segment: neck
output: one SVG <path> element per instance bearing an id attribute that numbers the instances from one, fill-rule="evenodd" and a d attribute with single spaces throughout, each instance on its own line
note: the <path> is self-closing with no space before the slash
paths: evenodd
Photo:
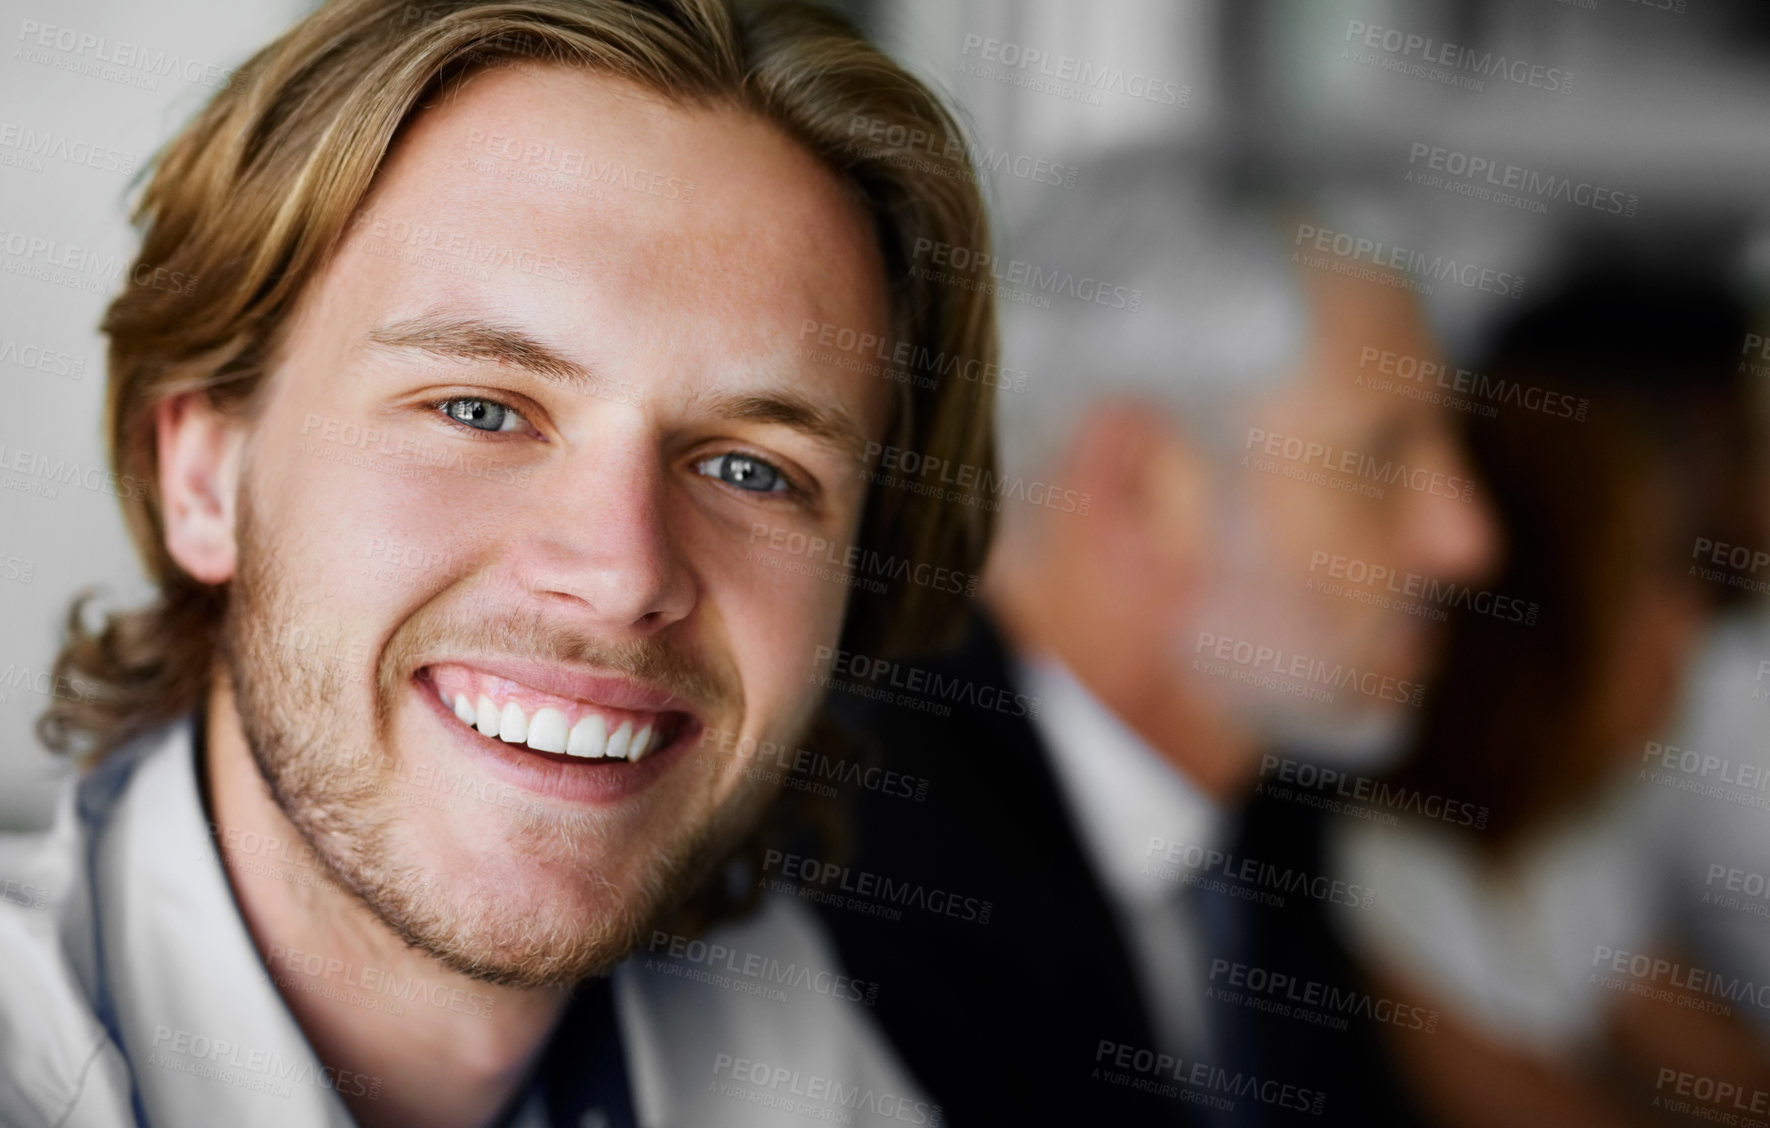
<path id="1" fill-rule="evenodd" d="M 1129 642 L 1151 636 L 1144 608 L 1118 608 L 1105 579 L 1088 573 L 1085 564 L 1066 568 L 1067 552 L 1052 544 L 1044 551 L 998 551 L 986 578 L 985 600 L 1016 653 L 1053 656 L 1106 707 L 1198 790 L 1222 804 L 1238 799 L 1250 783 L 1257 760 L 1258 746 L 1253 734 L 1191 690 L 1170 657 L 1171 646 L 1165 639 L 1141 648 Z"/>
<path id="2" fill-rule="evenodd" d="M 508 1104 L 527 1077 L 566 1002 L 564 992 L 489 985 L 460 974 L 407 944 L 355 895 L 332 878 L 272 797 L 249 749 L 224 675 L 218 678 L 208 706 L 205 774 L 209 806 L 235 899 L 266 968 L 323 1066 L 368 1079 L 337 1088 L 356 1121 L 365 1127 L 417 1123 L 450 1127 L 487 1125 Z M 233 843 L 284 843 L 271 858 L 245 853 Z"/>

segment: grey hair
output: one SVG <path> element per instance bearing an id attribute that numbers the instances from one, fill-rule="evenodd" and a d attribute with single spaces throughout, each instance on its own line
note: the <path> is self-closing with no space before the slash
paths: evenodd
<path id="1" fill-rule="evenodd" d="M 1233 434 L 1238 416 L 1253 395 L 1274 389 L 1298 373 L 1310 326 L 1309 301 L 1291 257 L 1284 214 L 1269 204 L 1238 198 L 1221 178 L 1174 151 L 1141 149 L 1120 151 L 1084 168 L 1075 189 L 1010 228 L 1004 241 L 1005 269 L 999 271 L 1005 367 L 1025 374 L 1024 391 L 1005 390 L 998 398 L 1004 472 L 1027 477 L 1048 470 L 1090 404 L 1107 399 L 1140 400 L 1167 409 L 1195 442 L 1209 449 Z M 1092 287 L 1051 292 L 1048 309 L 1022 298 L 1042 296 L 1035 287 L 1014 295 L 1012 281 L 1031 269 L 1036 277 L 1073 275 L 1136 294 L 1136 311 L 1082 298 Z"/>

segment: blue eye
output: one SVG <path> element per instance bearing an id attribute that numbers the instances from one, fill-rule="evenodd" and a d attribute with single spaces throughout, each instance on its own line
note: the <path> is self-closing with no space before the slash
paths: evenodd
<path id="1" fill-rule="evenodd" d="M 453 420 L 469 427 L 488 432 L 518 431 L 523 429 L 523 417 L 513 409 L 495 401 L 476 397 L 461 397 L 445 401 L 438 406 Z"/>
<path id="2" fill-rule="evenodd" d="M 702 460 L 695 465 L 697 471 L 746 491 L 762 493 L 786 491 L 789 487 L 784 475 L 773 465 L 752 456 L 736 453 L 728 453 Z"/>

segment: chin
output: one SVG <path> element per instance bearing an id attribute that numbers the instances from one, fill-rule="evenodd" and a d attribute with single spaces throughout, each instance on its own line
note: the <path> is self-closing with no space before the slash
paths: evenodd
<path id="1" fill-rule="evenodd" d="M 366 903 L 403 939 L 456 971 L 495 984 L 524 987 L 563 986 L 606 973 L 632 950 L 663 906 L 665 884 L 656 878 L 611 878 L 602 864 L 593 867 L 567 861 L 526 858 L 517 864 L 444 865 L 445 852 L 427 853 L 429 868 L 406 870 L 400 857 L 389 857 L 390 871 L 405 877 L 359 890 Z M 628 860 L 624 868 L 651 869 Z"/>

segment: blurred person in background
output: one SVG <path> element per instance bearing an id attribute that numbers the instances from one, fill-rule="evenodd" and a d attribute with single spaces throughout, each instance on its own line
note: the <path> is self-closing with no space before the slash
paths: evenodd
<path id="1" fill-rule="evenodd" d="M 1025 390 L 1001 395 L 1005 466 L 998 484 L 1002 535 L 987 572 L 985 608 L 958 652 L 927 663 L 928 679 L 1015 704 L 995 710 L 957 705 L 941 720 L 885 700 L 853 704 L 850 723 L 877 740 L 886 765 L 929 782 L 925 805 L 863 793 L 855 815 L 853 869 L 991 901 L 988 923 L 909 913 L 896 922 L 823 909 L 854 974 L 882 985 L 876 1009 L 901 1050 L 957 1123 L 1155 1123 L 1203 1119 L 1199 1101 L 1255 1101 L 1229 1092 L 1206 1000 L 1206 968 L 1223 952 L 1225 815 L 1252 785 L 1262 749 L 1309 740 L 1339 757 L 1378 757 L 1395 744 L 1432 656 L 1431 625 L 1313 590 L 1327 560 L 1354 558 L 1441 580 L 1476 580 L 1496 558 L 1495 530 L 1442 411 L 1418 399 L 1369 391 L 1359 362 L 1373 351 L 1430 361 L 1438 355 L 1413 294 L 1398 286 L 1306 268 L 1291 257 L 1298 223 L 1171 153 L 1135 150 L 1091 166 L 1058 216 L 1034 216 L 1006 251 L 1034 269 L 1069 271 L 1140 294 L 1140 312 L 1084 304 L 1004 305 L 1006 367 L 1026 372 Z M 1276 655 L 1351 675 L 1339 690 L 1262 669 Z M 1321 468 L 1351 453 L 1354 465 L 1406 466 L 1402 485 Z M 1139 1074 L 1125 1066 L 1160 1054 L 1164 1063 Z M 1293 441 L 1314 453 L 1287 461 Z M 1133 1077 L 1166 1093 L 1134 1090 Z"/>
<path id="2" fill-rule="evenodd" d="M 1672 916 L 1692 960 L 1727 977 L 1759 986 L 1770 982 L 1770 751 L 1770 602 L 1757 597 L 1728 610 L 1705 637 L 1685 683 L 1676 718 L 1665 737 L 1639 749 L 1638 786 L 1647 791 L 1651 808 L 1648 826 Z M 1770 590 L 1770 542 L 1729 541 L 1721 531 L 1711 531 L 1688 545 L 1687 572 L 1707 582 L 1758 596 Z M 1735 364 L 1760 398 L 1770 391 L 1770 334 L 1761 320 L 1737 344 Z M 1770 990 L 1737 1011 L 1765 1038 L 1770 1038 Z M 1770 242 L 1763 227 L 1747 242 L 1746 262 L 1770 263 Z M 1770 506 L 1770 489 L 1758 492 L 1759 507 Z"/>
<path id="3" fill-rule="evenodd" d="M 1703 627 L 1744 590 L 1704 580 L 1690 564 L 1693 543 L 1763 544 L 1760 451 L 1753 391 L 1736 362 L 1749 322 L 1743 305 L 1709 274 L 1598 261 L 1500 333 L 1479 368 L 1498 414 L 1472 420 L 1471 448 L 1505 530 L 1507 560 L 1488 594 L 1454 607 L 1442 665 L 1409 756 L 1382 779 L 1334 778 L 1297 797 L 1265 793 L 1247 811 L 1238 850 L 1375 891 L 1368 908 L 1289 898 L 1282 906 L 1239 900 L 1246 946 L 1233 978 L 1249 997 L 1230 1002 L 1245 1066 L 1322 1085 L 1346 1122 L 1439 1125 L 1652 1123 L 1697 1089 L 1682 1076 L 1768 1087 L 1761 1049 L 1723 996 L 1733 989 L 1676 946 L 1659 892 L 1659 844 L 1645 823 L 1643 752 L 1661 738 Z"/>

